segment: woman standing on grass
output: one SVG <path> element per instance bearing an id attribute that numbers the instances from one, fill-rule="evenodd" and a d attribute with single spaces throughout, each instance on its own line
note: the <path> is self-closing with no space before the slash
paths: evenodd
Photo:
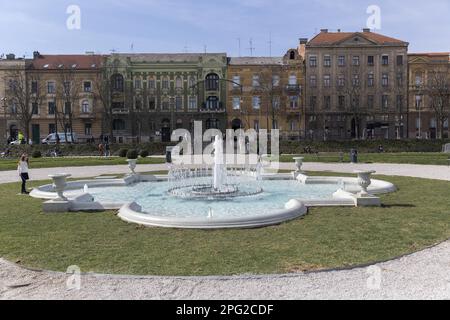
<path id="1" fill-rule="evenodd" d="M 18 173 L 21 178 L 22 182 L 22 186 L 21 193 L 24 194 L 29 194 L 29 193 L 26 188 L 26 183 L 28 179 L 29 181 L 29 159 L 27 154 L 22 154 L 19 161 L 18 166 Z"/>

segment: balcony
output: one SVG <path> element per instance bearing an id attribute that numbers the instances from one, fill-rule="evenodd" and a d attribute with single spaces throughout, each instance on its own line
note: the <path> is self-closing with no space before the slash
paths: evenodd
<path id="1" fill-rule="evenodd" d="M 201 108 L 200 111 L 200 113 L 224 113 L 226 112 L 225 108 Z"/>
<path id="2" fill-rule="evenodd" d="M 298 93 L 296 94 L 300 93 L 301 89 L 301 86 L 299 85 L 287 85 L 286 88 L 286 92 L 291 93 Z"/>
<path id="3" fill-rule="evenodd" d="M 129 114 L 129 109 L 127 108 L 113 108 L 112 110 L 112 114 L 119 114 L 117 115 L 124 114 Z"/>
<path id="4" fill-rule="evenodd" d="M 95 119 L 95 114 L 91 112 L 87 113 L 80 113 L 79 116 L 80 119 Z"/>

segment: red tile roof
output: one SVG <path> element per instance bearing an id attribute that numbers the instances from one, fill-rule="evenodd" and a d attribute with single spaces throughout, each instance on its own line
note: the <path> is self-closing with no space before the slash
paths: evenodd
<path id="1" fill-rule="evenodd" d="M 382 35 L 377 33 L 371 32 L 321 32 L 308 42 L 308 45 L 334 45 L 346 40 L 355 36 L 361 36 L 369 40 L 381 45 L 388 44 L 406 44 L 406 42 L 404 41 Z"/>
<path id="2" fill-rule="evenodd" d="M 98 55 L 40 55 L 40 56 L 31 60 L 30 67 L 34 69 L 49 70 L 53 70 L 63 68 L 72 68 L 76 70 L 91 70 L 96 69 L 100 67 L 104 56 Z"/>

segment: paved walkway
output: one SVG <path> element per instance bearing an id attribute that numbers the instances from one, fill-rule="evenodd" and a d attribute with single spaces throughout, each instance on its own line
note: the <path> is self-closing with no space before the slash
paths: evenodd
<path id="1" fill-rule="evenodd" d="M 81 290 L 68 290 L 66 284 L 69 276 L 64 274 L 44 271 L 32 271 L 21 268 L 0 258 L 0 299 L 7 299 L 450 299 L 450 240 L 435 247 L 399 259 L 369 267 L 349 270 L 280 276 L 246 277 L 216 277 L 190 278 L 140 277 L 97 275 L 85 275 L 81 277 Z M 308 170 L 350 172 L 356 169 L 372 169 L 383 175 L 397 175 L 435 179 L 450 180 L 450 168 L 442 166 L 433 166 L 374 164 L 366 165 L 307 163 L 304 168 Z M 52 169 L 37 169 L 30 172 L 34 180 L 45 179 L 50 172 L 70 172 L 77 178 L 106 174 L 127 172 L 127 166 L 110 166 L 104 167 Z M 16 181 L 16 172 L 0 172 L 0 183 Z M 164 170 L 166 165 L 141 165 L 138 171 Z M 293 164 L 281 164 L 282 169 L 293 169 Z"/>

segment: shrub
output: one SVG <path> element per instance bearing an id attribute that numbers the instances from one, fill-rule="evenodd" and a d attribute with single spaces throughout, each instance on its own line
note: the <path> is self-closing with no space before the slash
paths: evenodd
<path id="1" fill-rule="evenodd" d="M 125 158 L 126 156 L 127 158 L 128 150 L 126 149 L 120 149 L 118 153 L 119 157 Z"/>
<path id="2" fill-rule="evenodd" d="M 32 153 L 32 158 L 41 158 L 42 156 L 42 155 L 41 151 L 37 150 L 34 150 Z"/>
<path id="3" fill-rule="evenodd" d="M 139 155 L 137 150 L 133 149 L 132 149 L 128 151 L 126 155 L 127 159 L 137 159 Z"/>
<path id="4" fill-rule="evenodd" d="M 143 158 L 147 158 L 149 156 L 149 152 L 147 150 L 143 150 L 140 152 L 140 156 Z"/>

